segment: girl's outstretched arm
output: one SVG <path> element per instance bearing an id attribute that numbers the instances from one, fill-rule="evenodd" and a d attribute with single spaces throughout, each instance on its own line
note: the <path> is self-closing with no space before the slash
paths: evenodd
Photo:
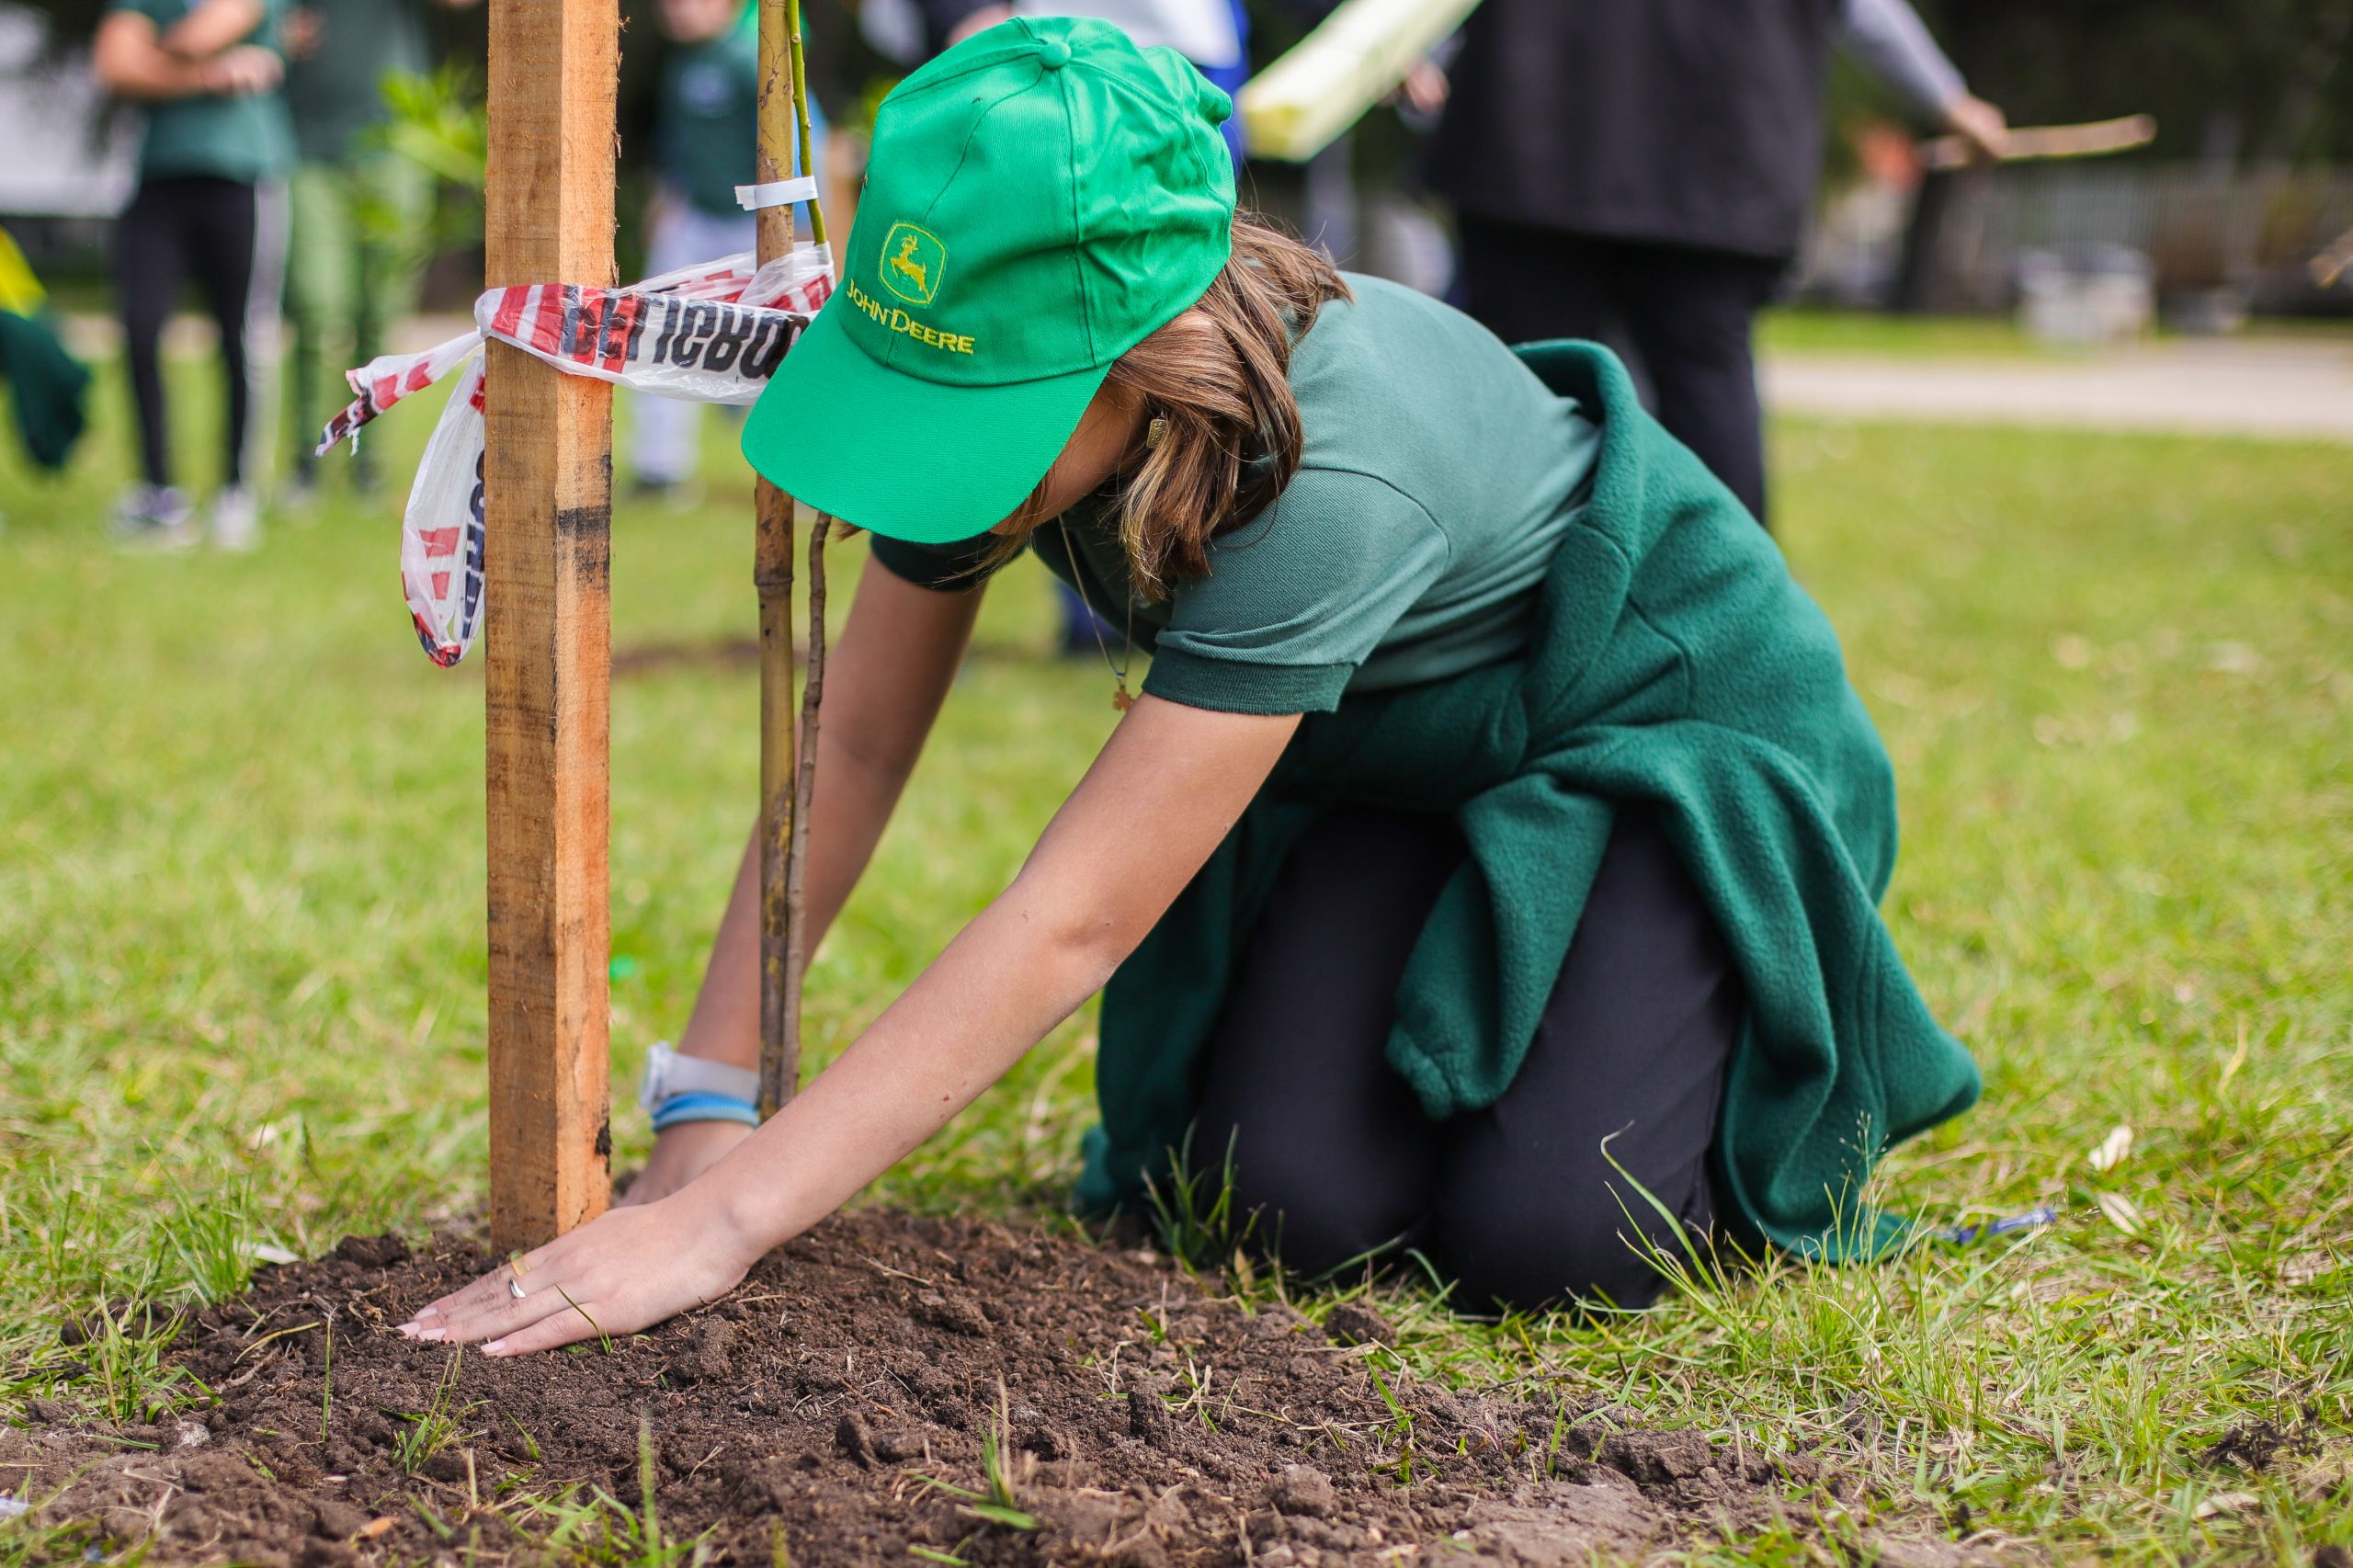
<path id="1" fill-rule="evenodd" d="M 1295 729 L 1300 717 L 1221 714 L 1146 697 L 1127 715 L 1009 887 L 964 929 L 904 994 L 810 1086 L 698 1180 L 655 1203 L 618 1210 L 526 1256 L 517 1300 L 506 1267 L 422 1310 L 403 1332 L 426 1339 L 479 1342 L 493 1355 L 512 1355 L 645 1327 L 732 1290 L 758 1257 L 823 1218 L 946 1123 L 1104 983 L 1201 866 L 1257 791 Z"/>

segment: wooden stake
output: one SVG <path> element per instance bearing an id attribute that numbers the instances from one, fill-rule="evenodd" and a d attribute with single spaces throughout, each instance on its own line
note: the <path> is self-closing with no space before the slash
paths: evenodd
<path id="1" fill-rule="evenodd" d="M 759 605 L 761 655 L 761 824 L 760 828 L 761 1001 L 760 1113 L 770 1117 L 796 1092 L 799 1074 L 798 998 L 792 842 L 797 824 L 798 754 L 793 710 L 794 654 L 792 630 L 793 503 L 763 477 L 756 482 L 756 584 Z M 759 0 L 756 181 L 764 183 L 788 178 L 796 126 L 791 18 L 786 0 Z M 757 259 L 763 264 L 790 254 L 794 242 L 792 210 L 790 205 L 761 210 L 756 218 Z"/>
<path id="2" fill-rule="evenodd" d="M 603 1211 L 608 1201 L 608 571 L 610 387 L 593 379 L 570 377 L 513 347 L 489 345 L 483 462 L 491 1210 L 492 1244 L 499 1251 L 539 1244 Z M 595 284 L 613 281 L 615 90 L 619 36 L 617 0 L 491 0 L 485 280 L 492 286 L 557 280 Z"/>

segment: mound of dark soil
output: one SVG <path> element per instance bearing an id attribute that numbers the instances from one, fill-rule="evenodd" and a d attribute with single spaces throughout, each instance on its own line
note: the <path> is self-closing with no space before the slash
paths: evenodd
<path id="1" fill-rule="evenodd" d="M 763 1262 L 742 1289 L 714 1307 L 604 1347 L 501 1362 L 403 1339 L 391 1325 L 488 1266 L 471 1244 L 415 1253 L 393 1238 L 352 1239 L 318 1262 L 262 1269 L 245 1298 L 203 1310 L 169 1350 L 219 1401 L 140 1426 L 96 1428 L 61 1403 L 40 1404 L 32 1430 L 0 1430 L 0 1492 L 38 1499 L 42 1520 L 84 1520 L 114 1540 L 149 1539 L 156 1560 L 324 1565 L 369 1561 L 664 1560 L 646 1537 L 641 1474 L 651 1473 L 660 1542 L 718 1562 L 1203 1564 L 1396 1562 L 1420 1555 L 1533 1566 L 1645 1557 L 1780 1523 L 1861 1560 L 1948 1564 L 1967 1554 L 1933 1540 L 1900 1542 L 1863 1529 L 1871 1505 L 1814 1461 L 1717 1446 L 1702 1434 L 1643 1431 L 1540 1391 L 1521 1402 L 1473 1401 L 1404 1376 L 1377 1346 L 1387 1326 L 1370 1311 L 1336 1311 L 1332 1336 L 1286 1308 L 1252 1314 L 1204 1293 L 1165 1260 L 1036 1231 L 868 1212 L 835 1219 Z"/>

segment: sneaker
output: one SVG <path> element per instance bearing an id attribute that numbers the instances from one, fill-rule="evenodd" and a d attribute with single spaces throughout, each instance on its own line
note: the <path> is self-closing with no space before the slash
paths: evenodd
<path id="1" fill-rule="evenodd" d="M 247 551 L 256 549 L 261 541 L 261 521 L 258 501 L 250 487 L 238 485 L 223 487 L 212 499 L 209 517 L 211 540 L 217 548 L 233 551 Z"/>
<path id="2" fill-rule="evenodd" d="M 199 532 L 193 510 L 184 493 L 172 486 L 139 485 L 126 494 L 116 508 L 111 532 L 118 544 L 130 549 L 182 550 L 198 543 Z"/>

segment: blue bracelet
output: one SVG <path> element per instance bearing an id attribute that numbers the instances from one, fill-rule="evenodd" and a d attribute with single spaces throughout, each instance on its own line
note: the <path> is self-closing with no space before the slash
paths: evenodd
<path id="1" fill-rule="evenodd" d="M 756 1104 L 745 1098 L 722 1093 L 700 1091 L 676 1094 L 663 1099 L 652 1111 L 652 1127 L 657 1132 L 676 1124 L 692 1121 L 730 1121 L 757 1128 L 761 1121 Z"/>

